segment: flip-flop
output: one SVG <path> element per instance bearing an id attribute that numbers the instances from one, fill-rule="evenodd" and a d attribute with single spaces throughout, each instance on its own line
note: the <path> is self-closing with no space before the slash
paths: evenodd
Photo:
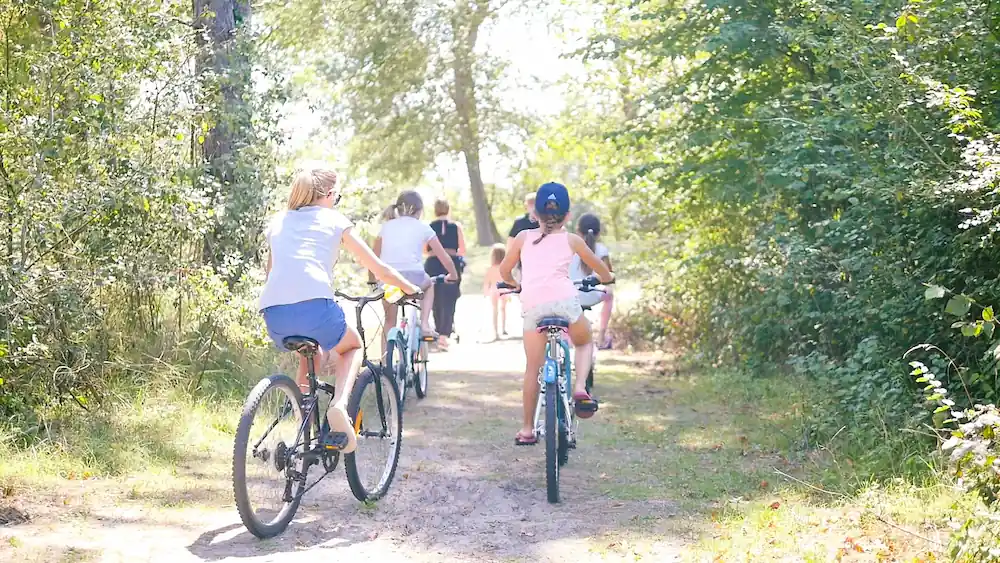
<path id="1" fill-rule="evenodd" d="M 598 401 L 591 396 L 591 395 L 584 391 L 585 392 L 577 392 L 573 395 L 575 415 L 584 419 L 592 417 L 599 409 Z"/>
<path id="2" fill-rule="evenodd" d="M 520 446 L 527 446 L 536 445 L 538 441 L 538 437 L 533 434 L 528 439 L 520 432 L 518 432 L 515 437 L 515 445 Z"/>
<path id="3" fill-rule="evenodd" d="M 328 417 L 332 432 L 341 432 L 347 435 L 347 444 L 340 449 L 342 453 L 346 454 L 354 452 L 357 446 L 357 434 L 348 414 L 345 410 L 331 406 L 328 411 Z"/>
<path id="4" fill-rule="evenodd" d="M 613 345 L 612 339 L 609 337 L 605 339 L 605 341 L 597 348 L 600 350 L 608 350 L 612 349 Z"/>

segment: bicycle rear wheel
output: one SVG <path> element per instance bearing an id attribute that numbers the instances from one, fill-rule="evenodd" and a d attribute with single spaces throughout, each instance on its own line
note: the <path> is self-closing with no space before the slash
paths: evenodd
<path id="1" fill-rule="evenodd" d="M 299 505 L 298 491 L 302 484 L 293 479 L 290 471 L 297 462 L 296 454 L 301 452 L 303 445 L 297 443 L 303 419 L 301 404 L 302 397 L 298 387 L 288 376 L 274 375 L 260 381 L 248 396 L 236 431 L 233 456 L 233 481 L 235 500 L 241 520 L 251 533 L 260 538 L 269 538 L 281 533 L 292 519 Z"/>
<path id="2" fill-rule="evenodd" d="M 417 397 L 422 399 L 426 397 L 428 390 L 429 376 L 428 367 L 429 351 L 428 353 L 429 345 L 427 342 L 420 342 L 414 365 L 415 374 L 414 387 Z"/>
<path id="3" fill-rule="evenodd" d="M 400 401 L 395 379 L 382 370 L 377 373 L 366 367 L 358 377 L 348 403 L 348 411 L 354 422 L 358 437 L 357 451 L 344 456 L 347 477 L 352 493 L 360 502 L 374 501 L 384 496 L 392 482 L 399 461 L 402 433 L 402 417 Z M 381 385 L 382 406 L 386 422 L 384 430 L 379 412 L 377 385 Z"/>
<path id="4" fill-rule="evenodd" d="M 546 468 L 547 495 L 549 503 L 556 503 L 560 502 L 559 487 L 559 474 L 560 468 L 558 446 L 560 430 L 557 416 L 559 395 L 556 383 L 545 383 L 546 414 L 545 412 Z"/>

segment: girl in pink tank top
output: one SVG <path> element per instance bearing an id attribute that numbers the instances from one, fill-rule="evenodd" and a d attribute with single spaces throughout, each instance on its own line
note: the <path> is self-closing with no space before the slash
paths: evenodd
<path id="1" fill-rule="evenodd" d="M 576 288 L 569 276 L 569 268 L 575 254 L 606 284 L 614 279 L 607 267 L 586 244 L 582 238 L 565 230 L 570 204 L 568 192 L 563 185 L 551 182 L 541 186 L 536 193 L 535 210 L 540 226 L 536 229 L 522 231 L 514 238 L 500 267 L 500 273 L 506 283 L 519 287 L 524 320 L 523 340 L 526 358 L 523 388 L 523 424 L 515 439 L 516 445 L 530 445 L 537 442 L 533 427 L 533 419 L 539 392 L 538 375 L 544 362 L 546 336 L 536 330 L 538 321 L 544 317 L 562 317 L 570 321 L 569 334 L 575 348 L 575 376 L 573 398 L 577 417 L 590 418 L 597 410 L 598 404 L 586 391 L 586 377 L 590 368 L 593 344 L 590 325 L 583 313 Z M 520 261 L 522 272 L 520 285 L 512 278 L 512 270 Z"/>

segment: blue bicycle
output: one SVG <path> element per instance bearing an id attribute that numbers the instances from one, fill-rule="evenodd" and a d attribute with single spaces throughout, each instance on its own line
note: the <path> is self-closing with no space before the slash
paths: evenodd
<path id="1" fill-rule="evenodd" d="M 386 348 L 385 365 L 396 381 L 400 394 L 400 406 L 404 407 L 409 388 L 413 388 L 420 399 L 427 395 L 429 375 L 428 370 L 429 343 L 435 341 L 434 337 L 421 334 L 419 314 L 420 308 L 415 301 L 399 302 L 398 323 L 388 330 L 386 337 Z M 431 277 L 432 283 L 444 283 L 446 275 L 442 275 Z"/>
<path id="2" fill-rule="evenodd" d="M 539 437 L 544 437 L 546 446 L 546 478 L 548 502 L 556 503 L 560 502 L 559 483 L 560 467 L 568 463 L 569 450 L 575 448 L 578 425 L 572 393 L 573 386 L 572 381 L 571 349 L 567 337 L 570 323 L 569 319 L 558 317 L 544 317 L 538 321 L 537 329 L 547 334 L 546 358 L 539 375 L 540 394 L 534 417 L 534 434 Z M 589 277 L 575 283 L 582 292 L 603 291 L 596 288 L 601 283 L 595 278 Z M 513 287 L 500 281 L 496 286 L 500 289 L 513 289 Z"/>

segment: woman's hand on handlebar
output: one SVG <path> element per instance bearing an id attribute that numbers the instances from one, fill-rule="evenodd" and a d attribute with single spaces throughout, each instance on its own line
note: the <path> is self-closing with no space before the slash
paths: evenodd
<path id="1" fill-rule="evenodd" d="M 445 276 L 444 281 L 446 283 L 454 283 L 458 281 L 459 279 L 456 273 L 449 273 Z"/>

